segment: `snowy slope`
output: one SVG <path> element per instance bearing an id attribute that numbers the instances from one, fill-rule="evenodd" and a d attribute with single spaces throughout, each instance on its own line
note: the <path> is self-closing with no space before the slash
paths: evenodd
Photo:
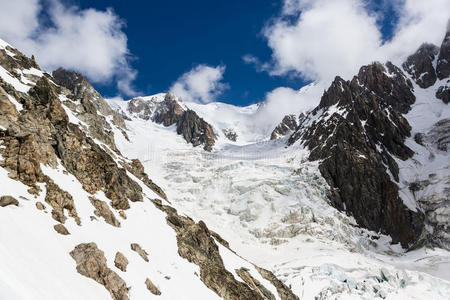
<path id="1" fill-rule="evenodd" d="M 167 213 L 155 204 L 159 201 L 168 204 L 145 183 L 128 171 L 126 175 L 138 184 L 142 190 L 143 202 L 129 202 L 131 207 L 124 211 L 114 208 L 104 191 L 89 193 L 78 178 L 57 159 L 54 166 L 42 162 L 35 167 L 42 171 L 45 182 L 36 182 L 37 192 L 13 177 L 6 168 L 0 167 L 0 197 L 11 196 L 18 200 L 18 205 L 7 205 L 0 208 L 0 299 L 111 299 L 111 295 L 100 283 L 79 274 L 76 263 L 69 253 L 79 244 L 94 242 L 104 254 L 108 267 L 125 281 L 129 299 L 148 299 L 154 297 L 165 299 L 220 299 L 217 293 L 204 284 L 201 267 L 181 257 L 177 234 L 168 224 Z M 8 140 L 14 139 L 15 126 L 23 126 L 25 121 L 16 119 L 17 113 L 28 113 L 33 109 L 40 109 L 44 104 L 31 106 L 28 100 L 38 101 L 26 92 L 42 83 L 44 74 L 36 69 L 20 68 L 13 74 L 3 69 L 0 78 L 12 86 L 5 86 L 0 79 L 0 99 L 2 106 L 0 112 L 0 151 L 10 150 Z M 68 90 L 62 89 L 52 82 L 49 95 L 56 90 L 60 93 L 49 101 L 55 106 L 63 105 L 60 112 L 80 138 L 85 133 L 92 142 L 108 155 L 120 166 L 131 161 L 105 143 L 92 136 L 87 124 L 83 119 L 79 99 L 71 99 Z M 251 290 L 237 274 L 236 269 L 245 268 L 251 276 L 273 294 L 275 299 L 280 299 L 276 287 L 262 276 L 253 264 L 213 240 L 218 248 L 226 269 L 243 286 Z M 73 197 L 74 208 L 63 224 L 70 234 L 66 235 L 58 234 L 53 227 L 61 224 L 56 221 L 52 207 L 59 204 L 47 200 L 49 182 L 53 182 L 62 191 Z M 121 224 L 114 226 L 106 222 L 106 218 L 99 215 L 91 201 L 92 196 L 105 203 L 104 209 Z M 112 121 L 112 116 L 104 116 L 94 111 L 93 116 L 100 116 L 115 133 L 117 139 L 124 139 L 123 130 Z M 115 267 L 114 260 L 118 250 L 129 260 L 126 272 Z M 145 283 L 146 277 L 150 279 L 161 292 L 161 296 L 150 293 Z M 137 242 L 148 254 L 148 263 L 130 246 Z M 15 53 L 3 50 L 9 45 L 0 40 L 0 55 L 7 55 L 14 59 Z M 156 129 L 148 132 L 151 136 L 160 136 L 168 132 Z M 0 154 L 0 165 L 7 164 L 6 159 L 13 160 L 15 156 L 4 157 Z M 39 132 L 39 127 L 23 129 Z M 174 144 L 186 145 L 174 138 Z M 2 88 L 8 87 L 8 95 Z M 101 274 L 97 269 L 93 276 Z M 83 164 L 82 156 L 77 163 Z M 51 145 L 48 149 L 54 155 Z M 89 151 L 84 145 L 82 150 Z M 221 285 L 219 277 L 217 285 Z"/>
<path id="2" fill-rule="evenodd" d="M 421 250 L 405 253 L 399 245 L 389 245 L 390 238 L 358 228 L 352 219 L 332 208 L 326 201 L 327 186 L 317 168 L 317 164 L 307 161 L 308 151 L 298 146 L 285 148 L 285 139 L 237 145 L 233 142 L 223 143 L 211 153 L 190 146 L 170 128 L 147 121 L 134 119 L 128 123 L 130 142 L 122 138 L 118 142 L 119 148 L 130 157 L 140 157 L 148 173 L 168 192 L 168 197 L 177 208 L 198 219 L 204 220 L 209 227 L 220 232 L 238 252 L 265 267 L 272 270 L 292 286 L 293 290 L 306 299 L 317 297 L 327 299 L 334 297 L 345 299 L 349 297 L 369 299 L 378 296 L 387 296 L 391 299 L 421 299 L 428 297 L 444 300 L 450 289 L 447 269 L 450 263 L 450 254 L 441 250 Z M 383 280 L 382 272 L 396 279 Z"/>

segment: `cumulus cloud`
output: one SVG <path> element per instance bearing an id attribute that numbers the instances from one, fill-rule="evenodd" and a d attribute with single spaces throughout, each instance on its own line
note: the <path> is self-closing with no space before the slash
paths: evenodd
<path id="1" fill-rule="evenodd" d="M 29 55 L 34 54 L 41 65 L 46 69 L 52 70 L 60 66 L 81 72 L 94 82 L 103 83 L 115 80 L 120 91 L 127 95 L 135 94 L 132 83 L 138 73 L 130 65 L 130 55 L 127 46 L 127 38 L 123 31 L 124 23 L 110 8 L 105 11 L 93 9 L 81 9 L 75 6 L 67 6 L 59 0 L 0 0 L 2 9 L 0 13 L 0 37 Z M 40 18 L 44 12 L 48 18 L 48 22 L 43 22 Z"/>
<path id="2" fill-rule="evenodd" d="M 263 63 L 255 56 L 248 54 L 243 57 L 244 62 L 255 66 L 258 71 L 263 70 L 267 71 L 272 75 L 281 76 L 292 75 L 313 81 L 314 85 L 308 86 L 299 91 L 284 87 L 278 88 L 266 94 L 265 104 L 260 110 L 257 121 L 262 127 L 272 128 L 287 114 L 295 114 L 317 105 L 323 92 L 337 75 L 349 80 L 361 66 L 376 61 L 391 61 L 399 65 L 423 43 L 428 42 L 440 45 L 444 36 L 450 13 L 447 0 L 397 0 L 376 2 L 378 11 L 373 10 L 373 2 L 365 0 L 285 0 L 280 15 L 270 21 L 263 31 L 269 46 L 272 50 L 272 61 Z M 399 17 L 395 22 L 393 37 L 384 42 L 379 26 L 387 9 L 395 10 Z"/>
<path id="3" fill-rule="evenodd" d="M 192 101 L 202 103 L 207 103 L 215 101 L 219 95 L 223 93 L 228 87 L 228 85 L 222 82 L 224 71 L 225 73 L 225 66 L 221 65 L 214 67 L 201 64 L 197 66 L 188 72 L 184 74 L 174 83 L 170 89 L 172 93 L 186 101 Z"/>
<path id="4" fill-rule="evenodd" d="M 394 0 L 389 3 L 397 12 L 400 17 L 396 24 L 393 38 L 387 42 L 383 41 L 377 22 L 383 16 L 383 12 L 376 13 L 369 9 L 369 1 L 363 0 L 285 0 L 281 15 L 273 20 L 264 28 L 263 32 L 273 53 L 270 71 L 272 75 L 283 75 L 293 72 L 306 79 L 320 81 L 331 81 L 337 74 L 347 79 L 354 75 L 360 66 L 376 60 L 392 60 L 397 63 L 413 52 L 424 42 L 439 44 L 442 40 L 445 30 L 445 25 L 450 15 L 447 0 Z"/>

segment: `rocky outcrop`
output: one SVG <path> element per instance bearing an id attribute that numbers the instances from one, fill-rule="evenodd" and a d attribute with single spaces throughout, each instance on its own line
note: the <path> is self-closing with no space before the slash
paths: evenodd
<path id="1" fill-rule="evenodd" d="M 161 201 L 153 200 L 155 206 L 163 211 L 167 214 L 167 223 L 173 228 L 177 235 L 178 252 L 180 256 L 197 265 L 200 267 L 200 277 L 206 286 L 215 292 L 224 299 L 257 300 L 262 300 L 266 299 L 261 294 L 261 289 L 257 289 L 252 285 L 238 281 L 234 277 L 225 267 L 214 237 L 218 235 L 210 231 L 202 221 L 196 223 L 191 219 L 187 217 L 179 215 L 175 209 L 169 206 L 162 205 Z M 295 296 L 291 298 L 281 298 L 284 299 L 294 300 L 299 299 Z M 227 246 L 228 244 L 220 238 L 222 245 Z"/>
<path id="2" fill-rule="evenodd" d="M 216 136 L 211 126 L 205 121 L 197 115 L 197 113 L 191 110 L 186 110 L 177 123 L 177 133 L 183 136 L 185 140 L 193 145 L 194 147 L 200 145 L 204 145 L 204 149 L 207 151 L 211 151 L 216 139 Z"/>
<path id="3" fill-rule="evenodd" d="M 436 68 L 436 72 L 439 79 L 444 79 L 449 77 L 450 75 L 450 19 L 447 26 L 447 31 L 444 39 L 441 46 L 439 54 Z"/>
<path id="4" fill-rule="evenodd" d="M 446 85 L 439 87 L 436 93 L 436 98 L 440 99 L 446 104 L 448 104 L 450 101 L 450 86 Z"/>
<path id="5" fill-rule="evenodd" d="M 19 201 L 13 197 L 11 196 L 1 196 L 0 199 L 0 207 L 4 207 L 12 205 L 17 206 L 19 205 Z"/>
<path id="6" fill-rule="evenodd" d="M 125 272 L 129 262 L 128 263 L 128 259 L 120 252 L 117 252 L 115 256 L 115 258 L 114 262 L 116 267 L 122 271 Z"/>
<path id="7" fill-rule="evenodd" d="M 149 262 L 148 255 L 148 254 L 140 245 L 136 243 L 133 243 L 130 245 L 132 250 L 138 253 L 144 261 Z"/>
<path id="8" fill-rule="evenodd" d="M 281 281 L 271 272 L 265 269 L 255 266 L 255 267 L 264 279 L 265 279 L 272 283 L 276 288 L 278 293 L 281 300 L 299 300 L 299 297 L 294 294 L 293 293 L 289 287 L 288 287 Z"/>
<path id="9" fill-rule="evenodd" d="M 110 209 L 108 204 L 106 202 L 99 200 L 94 197 L 89 197 L 90 200 L 92 204 L 95 208 L 94 213 L 96 216 L 101 217 L 105 220 L 105 222 L 113 226 L 118 227 L 120 226 L 120 222 L 117 219 L 114 214 Z"/>
<path id="10" fill-rule="evenodd" d="M 241 268 L 236 270 L 235 269 L 236 274 L 248 285 L 254 289 L 262 298 L 262 299 L 269 300 L 274 300 L 276 299 L 274 295 L 272 293 L 250 274 L 249 270 L 245 268 Z"/>
<path id="11" fill-rule="evenodd" d="M 64 213 L 66 209 L 69 215 L 74 218 L 78 225 L 81 223 L 76 211 L 73 198 L 68 192 L 64 191 L 49 178 L 45 177 L 46 183 L 47 181 L 46 187 L 47 191 L 45 199 L 45 202 L 49 204 L 53 208 L 52 213 L 52 218 L 61 223 L 65 223 L 67 218 Z"/>
<path id="12" fill-rule="evenodd" d="M 197 115 L 197 113 L 182 106 L 172 93 L 165 93 L 163 101 L 155 97 L 151 99 L 135 98 L 129 101 L 127 107 L 128 113 L 145 120 L 151 120 L 156 123 L 161 124 L 167 127 L 169 126 L 176 125 L 177 134 L 182 135 L 186 142 L 190 143 L 195 147 L 203 144 L 205 151 L 211 151 L 217 138 L 210 124 L 205 121 Z"/>
<path id="13" fill-rule="evenodd" d="M 152 294 L 157 295 L 161 295 L 161 293 L 160 291 L 149 278 L 146 278 L 145 283 L 147 288 Z"/>
<path id="14" fill-rule="evenodd" d="M 238 137 L 237 133 L 232 129 L 230 128 L 226 129 L 224 129 L 222 130 L 224 134 L 227 139 L 233 142 L 236 142 Z"/>
<path id="15" fill-rule="evenodd" d="M 395 181 L 399 180 L 397 163 L 394 158 L 405 160 L 413 156 L 413 151 L 406 146 L 404 142 L 410 135 L 410 126 L 402 114 L 408 112 L 415 99 L 410 83 L 399 69 L 390 63 L 385 66 L 377 63 L 361 68 L 358 75 L 350 81 L 345 81 L 338 77 L 324 94 L 318 107 L 309 114 L 300 126 L 298 131 L 289 138 L 290 145 L 299 139 L 311 150 L 309 160 L 320 160 L 319 169 L 331 188 L 330 200 L 333 206 L 354 216 L 359 225 L 371 230 L 380 231 L 391 235 L 394 242 L 400 242 L 406 248 L 419 238 L 423 227 L 423 214 L 407 209 L 400 197 Z"/>
<path id="16" fill-rule="evenodd" d="M 76 246 L 70 253 L 70 254 L 77 264 L 76 268 L 78 273 L 94 280 L 104 286 L 115 300 L 129 300 L 128 293 L 125 281 L 115 272 L 108 268 L 104 254 L 97 246 L 95 243 L 84 243 Z"/>
<path id="17" fill-rule="evenodd" d="M 298 125 L 297 123 L 297 119 L 295 115 L 286 115 L 282 120 L 280 124 L 278 124 L 272 132 L 271 135 L 270 139 L 272 140 L 277 139 L 281 137 L 283 137 L 296 130 L 296 129 Z M 300 120 L 303 116 L 303 113 L 300 117 Z"/>
<path id="18" fill-rule="evenodd" d="M 163 190 L 151 180 L 145 172 L 144 168 L 141 162 L 137 159 L 133 159 L 130 164 L 124 164 L 124 167 L 131 173 L 139 179 L 148 187 L 152 190 L 159 196 L 165 200 L 168 200 L 167 196 Z"/>
<path id="19" fill-rule="evenodd" d="M 433 63 L 435 59 L 439 52 L 439 48 L 433 44 L 429 44 L 425 43 L 412 55 L 408 57 L 406 61 L 402 65 L 405 71 L 407 71 L 411 76 L 414 81 L 422 88 L 427 88 L 431 86 L 436 82 L 437 78 L 436 72 L 434 68 Z"/>
<path id="20" fill-rule="evenodd" d="M 63 235 L 68 235 L 70 234 L 66 227 L 64 225 L 60 224 L 56 224 L 55 226 L 54 224 L 54 230 L 60 234 Z"/>

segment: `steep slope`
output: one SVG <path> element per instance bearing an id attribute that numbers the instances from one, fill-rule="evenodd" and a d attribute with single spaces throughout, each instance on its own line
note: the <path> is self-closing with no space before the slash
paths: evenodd
<path id="1" fill-rule="evenodd" d="M 123 119 L 110 109 L 85 78 L 78 74 L 57 69 L 54 77 L 41 71 L 38 65 L 4 42 L 0 41 L 0 201 L 0 241 L 0 264 L 0 299 L 142 299 L 158 296 L 164 299 L 299 299 L 289 289 L 269 272 L 256 267 L 231 251 L 226 242 L 202 223 L 178 214 L 174 208 L 163 204 L 165 194 L 144 172 L 140 161 L 125 158 L 116 147 L 116 139 L 128 139 Z M 187 116 L 183 122 L 190 122 Z"/>

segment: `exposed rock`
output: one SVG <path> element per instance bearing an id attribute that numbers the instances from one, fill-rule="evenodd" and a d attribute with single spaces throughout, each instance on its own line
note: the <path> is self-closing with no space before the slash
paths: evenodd
<path id="1" fill-rule="evenodd" d="M 265 269 L 255 266 L 255 267 L 264 279 L 265 279 L 271 282 L 276 288 L 278 293 L 281 300 L 299 300 L 299 297 L 295 295 L 292 291 L 271 272 Z"/>
<path id="2" fill-rule="evenodd" d="M 153 294 L 156 295 L 161 295 L 161 292 L 160 291 L 153 283 L 148 277 L 145 282 L 146 285 L 148 290 Z"/>
<path id="3" fill-rule="evenodd" d="M 58 225 L 54 225 L 54 227 L 55 231 L 62 235 L 68 235 L 70 234 L 66 227 L 62 224 L 56 224 Z"/>
<path id="4" fill-rule="evenodd" d="M 437 78 L 435 70 L 433 64 L 435 58 L 439 52 L 439 48 L 432 44 L 428 44 L 426 43 L 421 45 L 417 51 L 412 55 L 408 57 L 406 61 L 402 65 L 405 71 L 407 71 L 421 88 L 427 88 L 431 86 L 436 82 Z"/>
<path id="5" fill-rule="evenodd" d="M 127 109 L 129 113 L 134 114 L 145 120 L 151 120 L 159 124 L 162 124 L 167 127 L 176 124 L 177 133 L 183 136 L 186 141 L 194 146 L 204 145 L 204 150 L 211 151 L 216 139 L 216 136 L 210 124 L 209 124 L 197 115 L 197 113 L 191 110 L 185 108 L 176 100 L 175 96 L 170 93 L 166 93 L 162 101 L 155 99 L 145 100 L 141 98 L 135 98 L 129 101 Z"/>
<path id="6" fill-rule="evenodd" d="M 436 98 L 440 99 L 446 104 L 448 104 L 450 101 L 450 86 L 446 85 L 439 87 L 436 93 Z"/>
<path id="7" fill-rule="evenodd" d="M 0 207 L 4 207 L 12 205 L 18 206 L 19 205 L 19 201 L 13 197 L 11 196 L 1 196 L 0 199 Z"/>
<path id="8" fill-rule="evenodd" d="M 207 151 L 211 151 L 214 144 L 215 144 L 216 136 L 211 126 L 205 121 L 197 115 L 197 113 L 191 110 L 184 111 L 185 112 L 177 123 L 177 133 L 182 135 L 187 142 L 192 143 L 194 147 L 200 145 L 204 145 L 204 149 Z"/>
<path id="9" fill-rule="evenodd" d="M 128 263 L 129 263 L 127 259 L 121 252 L 117 252 L 115 256 L 115 266 L 119 269 L 124 272 L 126 272 L 126 270 Z"/>
<path id="10" fill-rule="evenodd" d="M 450 75 L 450 20 L 447 25 L 447 31 L 444 39 L 441 45 L 441 46 L 438 58 L 436 70 L 438 78 L 442 80 L 443 79 L 448 78 Z"/>
<path id="11" fill-rule="evenodd" d="M 97 246 L 95 243 L 84 243 L 76 246 L 70 254 L 77 264 L 76 269 L 80 274 L 92 279 L 105 286 L 105 287 L 110 293 L 113 299 L 118 300 L 129 300 L 128 293 L 125 281 L 115 272 L 108 268 L 104 254 Z"/>
<path id="12" fill-rule="evenodd" d="M 141 162 L 137 159 L 133 159 L 131 163 L 132 164 L 126 164 L 125 167 L 128 171 L 138 178 L 148 187 L 158 195 L 165 200 L 168 200 L 167 196 L 163 190 L 156 184 L 151 180 L 145 172 L 144 168 Z"/>
<path id="13" fill-rule="evenodd" d="M 294 115 L 286 115 L 283 119 L 280 124 L 278 124 L 272 132 L 271 135 L 271 140 L 277 139 L 281 137 L 285 136 L 295 130 L 298 126 L 296 116 Z"/>
<path id="14" fill-rule="evenodd" d="M 257 300 L 264 300 L 261 294 L 245 283 L 236 280 L 232 274 L 225 268 L 217 246 L 211 233 L 203 222 L 196 223 L 190 218 L 178 215 L 175 209 L 171 207 L 162 205 L 157 199 L 152 202 L 159 208 L 167 213 L 167 222 L 175 231 L 177 235 L 178 252 L 180 256 L 197 265 L 200 267 L 200 277 L 206 286 L 215 292 L 224 299 Z"/>
<path id="15" fill-rule="evenodd" d="M 132 243 L 131 245 L 131 249 L 136 252 L 141 256 L 144 261 L 149 262 L 148 255 L 148 253 L 143 249 L 142 249 L 140 245 L 136 243 Z"/>
<path id="16" fill-rule="evenodd" d="M 36 201 L 36 208 L 39 210 L 45 210 L 45 208 L 46 208 L 44 204 L 38 201 L 37 203 Z"/>
<path id="17" fill-rule="evenodd" d="M 126 213 L 122 210 L 121 211 L 120 209 L 119 214 L 123 219 L 127 219 Z"/>
<path id="18" fill-rule="evenodd" d="M 108 204 L 106 202 L 99 200 L 94 197 L 89 197 L 90 200 L 92 204 L 95 208 L 94 214 L 99 217 L 102 217 L 105 221 L 107 223 L 113 226 L 118 227 L 120 226 L 120 223 L 116 218 L 114 214 L 110 209 Z"/>
<path id="19" fill-rule="evenodd" d="M 226 138 L 231 141 L 236 142 L 238 137 L 237 133 L 232 129 L 223 129 L 223 132 Z"/>
<path id="20" fill-rule="evenodd" d="M 246 283 L 256 291 L 262 298 L 262 299 L 269 300 L 274 300 L 276 299 L 274 295 L 257 280 L 250 274 L 248 269 L 244 268 L 240 268 L 240 269 L 235 270 L 237 275 Z"/>
<path id="21" fill-rule="evenodd" d="M 113 123 L 119 127 L 125 128 L 125 124 L 123 118 L 113 110 L 111 108 L 96 90 L 92 86 L 89 82 L 86 77 L 79 73 L 71 71 L 66 70 L 62 68 L 59 68 L 52 73 L 54 79 L 56 83 L 69 89 L 73 94 L 75 98 L 80 99 L 86 98 L 94 100 L 92 102 L 96 109 L 104 116 L 113 116 Z"/>
<path id="22" fill-rule="evenodd" d="M 153 121 L 159 124 L 162 124 L 167 127 L 177 123 L 185 112 L 185 110 L 177 101 L 174 95 L 167 93 L 164 99 L 158 106 L 152 118 Z"/>
<path id="23" fill-rule="evenodd" d="M 52 213 L 52 217 L 57 221 L 64 224 L 67 218 L 64 213 L 64 210 L 67 210 L 70 216 L 74 218 L 78 225 L 80 225 L 80 221 L 75 208 L 73 198 L 68 192 L 64 191 L 55 184 L 50 178 L 46 177 L 47 182 L 46 186 L 47 194 L 46 192 L 45 202 L 49 204 L 53 207 Z"/>
<path id="24" fill-rule="evenodd" d="M 360 226 L 390 234 L 395 242 L 401 242 L 405 248 L 419 238 L 423 227 L 423 215 L 408 209 L 400 198 L 397 185 L 391 181 L 391 176 L 398 182 L 398 166 L 392 156 L 405 160 L 413 156 L 413 151 L 406 146 L 404 142 L 410 135 L 411 128 L 402 114 L 408 112 L 415 98 L 411 91 L 411 85 L 398 68 L 389 63 L 385 67 L 377 63 L 361 68 L 358 75 L 348 82 L 337 77 L 330 87 L 324 94 L 318 107 L 309 114 L 298 130 L 289 140 L 290 145 L 300 138 L 311 151 L 309 160 L 321 160 L 319 169 L 331 188 L 330 198 L 332 205 L 353 215 Z"/>

